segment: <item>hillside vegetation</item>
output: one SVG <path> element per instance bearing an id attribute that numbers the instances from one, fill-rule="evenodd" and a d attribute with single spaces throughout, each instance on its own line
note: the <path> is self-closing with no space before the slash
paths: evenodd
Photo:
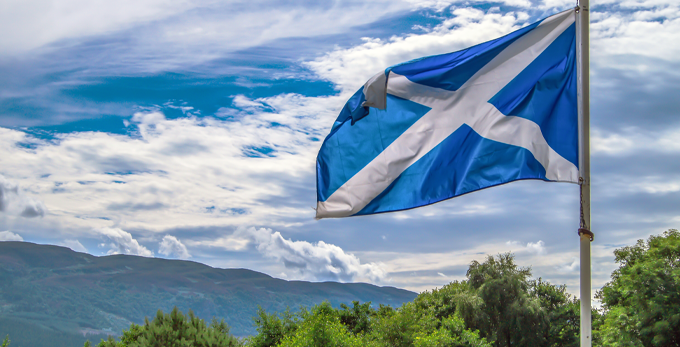
<path id="1" fill-rule="evenodd" d="M 245 336 L 257 333 L 251 321 L 259 306 L 269 311 L 280 312 L 289 307 L 310 306 L 327 301 L 337 308 L 341 303 L 359 300 L 398 306 L 417 297 L 415 293 L 401 289 L 358 283 L 350 283 L 287 281 L 273 278 L 267 275 L 246 269 L 217 269 L 196 262 L 120 255 L 98 257 L 73 251 L 68 248 L 22 242 L 0 242 L 0 335 L 11 333 L 12 347 L 69 346 L 81 346 L 86 339 L 96 340 L 111 334 L 118 335 L 133 323 L 142 324 L 145 317 L 154 317 L 159 309 L 169 313 L 175 307 L 184 312 L 193 311 L 196 316 L 209 321 L 214 317 L 224 319 L 236 336 Z"/>

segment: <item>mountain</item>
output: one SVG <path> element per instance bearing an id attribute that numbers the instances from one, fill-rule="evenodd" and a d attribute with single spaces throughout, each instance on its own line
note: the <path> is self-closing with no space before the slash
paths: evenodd
<path id="1" fill-rule="evenodd" d="M 284 310 L 288 307 L 295 311 L 300 305 L 309 306 L 326 300 L 335 306 L 355 300 L 397 306 L 416 297 L 416 293 L 392 287 L 383 287 L 362 283 L 350 283 L 287 281 L 246 269 L 221 269 L 190 261 L 160 259 L 126 255 L 94 256 L 57 246 L 32 244 L 27 242 L 0 242 L 0 340 L 9 333 L 12 347 L 53 346 L 82 346 L 86 338 L 95 341 L 108 334 L 118 334 L 132 323 L 143 323 L 144 317 L 153 317 L 158 309 L 168 312 L 175 306 L 185 313 L 190 309 L 198 316 L 209 321 L 213 317 L 226 320 L 236 336 L 244 336 L 256 333 L 251 322 L 258 305 L 270 312 Z"/>

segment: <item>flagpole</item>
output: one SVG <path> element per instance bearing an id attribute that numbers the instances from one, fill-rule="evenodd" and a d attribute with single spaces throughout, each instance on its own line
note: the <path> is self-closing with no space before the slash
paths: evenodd
<path id="1" fill-rule="evenodd" d="M 591 287 L 591 244 L 594 235 L 591 230 L 590 207 L 590 188 L 591 184 L 590 169 L 590 141 L 589 86 L 589 0 L 578 0 L 576 19 L 577 25 L 578 75 L 579 105 L 579 165 L 580 177 L 579 181 L 580 187 L 580 227 L 578 232 L 580 239 L 580 347 L 592 347 Z"/>

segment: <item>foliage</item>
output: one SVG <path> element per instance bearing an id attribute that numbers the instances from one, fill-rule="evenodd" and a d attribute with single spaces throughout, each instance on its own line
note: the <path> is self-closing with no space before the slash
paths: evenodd
<path id="1" fill-rule="evenodd" d="M 277 316 L 276 314 L 268 314 L 265 310 L 258 306 L 257 316 L 253 318 L 258 334 L 250 338 L 249 342 L 249 346 L 258 347 L 269 347 L 276 346 L 282 340 L 284 336 L 288 336 L 293 334 L 297 330 L 299 322 L 299 315 L 294 315 L 288 308 L 282 313 Z"/>
<path id="2" fill-rule="evenodd" d="M 116 341 L 113 337 L 101 341 L 98 347 L 216 347 L 232 347 L 241 346 L 241 342 L 235 337 L 229 333 L 229 328 L 225 322 L 213 319 L 209 326 L 205 321 L 197 317 L 190 310 L 186 316 L 175 307 L 170 314 L 164 314 L 160 309 L 152 322 L 146 318 L 143 326 L 132 324 L 128 330 L 124 331 L 120 341 Z"/>
<path id="3" fill-rule="evenodd" d="M 531 271 L 527 268 L 520 268 L 514 264 L 514 257 L 510 254 L 502 254 L 496 257 L 489 256 L 483 264 L 473 261 L 467 273 L 469 285 L 476 291 L 476 295 L 481 299 L 476 302 L 482 304 L 467 310 L 472 313 L 466 316 L 468 324 L 480 330 L 485 337 L 494 342 L 495 346 L 502 347 L 522 345 L 547 345 L 542 333 L 547 325 L 547 320 L 538 299 L 530 295 L 529 291 Z"/>
<path id="4" fill-rule="evenodd" d="M 356 300 L 352 302 L 353 306 L 351 308 L 344 303 L 340 305 L 341 310 L 338 313 L 340 321 L 349 331 L 355 334 L 359 334 L 366 333 L 369 329 L 369 323 L 371 315 L 374 313 L 370 306 L 370 301 L 363 304 Z"/>
<path id="5" fill-rule="evenodd" d="M 619 267 L 612 274 L 612 281 L 606 284 L 597 294 L 603 305 L 605 312 L 604 322 L 600 334 L 605 346 L 680 346 L 680 234 L 676 229 L 671 229 L 658 236 L 651 236 L 647 241 L 639 240 L 635 245 L 617 249 L 614 253 Z"/>
<path id="6" fill-rule="evenodd" d="M 566 286 L 555 286 L 541 279 L 531 280 L 531 269 L 516 266 L 513 254 L 502 254 L 495 257 L 490 256 L 483 263 L 473 262 L 467 273 L 467 280 L 453 282 L 441 288 L 422 293 L 413 301 L 396 308 L 382 305 L 372 309 L 370 302 L 353 301 L 351 306 L 343 304 L 335 310 L 328 302 L 294 313 L 287 311 L 282 315 L 269 314 L 260 308 L 254 323 L 259 334 L 248 339 L 247 344 L 253 347 L 286 346 L 348 346 L 399 347 L 450 346 L 473 347 L 546 346 L 561 347 L 578 346 L 580 302 L 566 292 Z M 599 322 L 599 316 L 595 311 L 594 320 Z"/>
<path id="7" fill-rule="evenodd" d="M 513 254 L 508 253 L 488 257 L 484 263 L 473 261 L 468 269 L 466 282 L 452 283 L 446 290 L 450 301 L 448 310 L 458 312 L 465 321 L 467 328 L 481 331 L 481 336 L 493 342 L 494 346 L 500 347 L 515 346 L 578 346 L 580 301 L 566 293 L 566 286 L 555 286 L 541 279 L 531 280 L 531 268 L 522 268 L 515 265 Z"/>
<path id="8" fill-rule="evenodd" d="M 339 314 L 327 301 L 321 304 L 314 306 L 311 311 L 302 311 L 301 315 L 302 321 L 293 334 L 285 336 L 278 346 L 283 347 L 360 347 L 365 345 L 361 338 L 361 335 L 358 336 L 350 332 L 340 321 Z"/>
<path id="9" fill-rule="evenodd" d="M 419 296 L 420 301 L 405 304 L 399 309 L 378 314 L 372 331 L 367 338 L 378 346 L 440 346 L 491 347 L 490 343 L 480 337 L 478 332 L 467 329 L 463 320 L 456 313 L 438 318 L 436 314 L 437 310 L 422 303 L 427 302 L 435 302 L 435 300 L 427 300 L 430 293 L 425 293 Z"/>
<path id="10" fill-rule="evenodd" d="M 1 345 L 0 346 L 1 347 L 8 347 L 10 342 L 9 337 L 9 335 L 7 335 L 4 339 Z"/>
<path id="11" fill-rule="evenodd" d="M 543 339 L 548 346 L 579 346 L 580 322 L 580 301 L 566 292 L 566 285 L 555 286 L 540 279 L 531 283 L 530 290 L 530 296 L 536 297 L 540 301 L 540 305 L 547 317 L 547 325 L 543 330 Z M 593 310 L 593 321 L 597 323 L 597 311 Z"/>
<path id="12" fill-rule="evenodd" d="M 491 345 L 476 332 L 470 331 L 460 317 L 453 315 L 437 318 L 432 308 L 424 304 L 425 300 L 420 303 L 408 303 L 397 309 L 379 304 L 377 309 L 372 308 L 370 302 L 362 303 L 354 301 L 351 306 L 343 305 L 339 308 L 334 308 L 327 301 L 310 309 L 302 308 L 296 313 L 286 312 L 280 315 L 268 314 L 261 308 L 254 320 L 259 335 L 247 339 L 247 346 L 270 346 L 290 347 L 295 346 L 370 346 L 374 347 L 417 346 L 444 346 L 491 347 Z"/>

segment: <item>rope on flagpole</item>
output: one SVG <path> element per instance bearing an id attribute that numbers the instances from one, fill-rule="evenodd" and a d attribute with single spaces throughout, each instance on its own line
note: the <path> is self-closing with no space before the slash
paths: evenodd
<path id="1" fill-rule="evenodd" d="M 580 226 L 578 230 L 578 236 L 584 234 L 589 236 L 591 243 L 594 239 L 594 234 L 588 228 L 584 215 L 584 209 L 583 204 L 584 206 L 583 191 L 583 184 L 584 180 L 583 177 L 579 177 L 580 204 Z"/>

